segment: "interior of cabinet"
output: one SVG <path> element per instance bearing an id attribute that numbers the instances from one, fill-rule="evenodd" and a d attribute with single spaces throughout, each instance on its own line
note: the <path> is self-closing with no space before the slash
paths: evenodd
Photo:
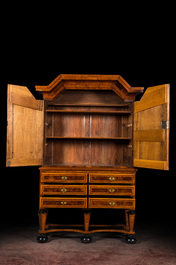
<path id="1" fill-rule="evenodd" d="M 59 97 L 52 101 L 45 101 L 45 148 L 44 161 L 45 165 L 66 165 L 109 166 L 132 166 L 132 121 L 133 103 L 125 102 L 121 99 L 112 91 L 97 91 L 73 90 L 69 91 L 65 90 Z"/>

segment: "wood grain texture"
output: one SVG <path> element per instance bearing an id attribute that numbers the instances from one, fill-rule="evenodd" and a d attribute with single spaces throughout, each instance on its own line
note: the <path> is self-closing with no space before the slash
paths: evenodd
<path id="1" fill-rule="evenodd" d="M 134 163 L 136 167 L 148 168 L 153 169 L 168 170 L 168 166 L 167 162 L 163 161 L 151 160 L 138 159 L 134 159 Z"/>
<path id="2" fill-rule="evenodd" d="M 135 199 L 130 199 L 112 198 L 89 198 L 89 207 L 92 208 L 97 208 L 114 209 L 129 209 L 134 210 L 135 208 Z"/>
<path id="3" fill-rule="evenodd" d="M 169 85 L 164 85 L 148 88 L 140 101 L 133 104 L 136 94 L 143 91 L 143 87 L 131 87 L 120 75 L 60 75 L 47 86 L 36 86 L 37 90 L 42 91 L 45 103 L 35 99 L 26 87 L 8 85 L 8 125 L 7 162 L 8 166 L 38 165 L 42 163 L 42 157 L 44 166 L 40 168 L 40 188 L 39 211 L 40 234 L 55 231 L 74 231 L 87 233 L 109 231 L 134 234 L 135 208 L 135 178 L 136 170 L 132 166 L 160 169 L 169 169 L 169 127 L 164 128 L 164 124 L 169 123 Z M 78 208 L 83 209 L 84 217 L 84 229 L 69 229 L 65 227 L 60 229 L 49 229 L 50 225 L 46 224 L 48 208 Z M 115 226 L 110 229 L 105 225 L 90 231 L 90 208 L 99 209 L 121 209 L 125 210 L 126 224 L 120 228 Z"/>
<path id="4" fill-rule="evenodd" d="M 167 84 L 148 88 L 140 101 L 134 103 L 134 148 L 133 146 L 134 160 L 133 165 L 138 167 L 167 170 L 169 169 L 169 127 L 164 129 L 162 126 L 163 121 L 169 124 L 170 116 L 170 86 Z"/>
<path id="5" fill-rule="evenodd" d="M 92 183 L 112 183 L 125 184 L 134 184 L 135 182 L 135 174 L 127 174 L 123 173 L 119 174 L 109 173 L 109 174 L 100 172 L 102 173 L 97 173 L 89 174 L 89 182 Z"/>
<path id="6" fill-rule="evenodd" d="M 135 106 L 134 111 L 135 113 L 141 111 L 148 109 L 170 102 L 169 92 L 170 86 L 169 84 L 164 84 L 166 85 L 161 85 L 153 87 L 149 87 L 145 92 L 141 100 L 137 102 L 135 102 Z"/>
<path id="7" fill-rule="evenodd" d="M 52 113 L 61 113 L 70 114 L 68 113 L 73 114 L 73 113 L 77 114 L 94 114 L 109 115 L 126 115 L 131 114 L 131 111 L 112 111 L 108 110 L 110 111 L 100 110 L 81 110 L 77 109 L 79 110 L 48 110 L 45 112 Z"/>
<path id="8" fill-rule="evenodd" d="M 131 212 L 128 212 L 129 218 L 129 231 L 132 232 L 134 231 L 134 226 L 135 218 L 135 214 L 133 213 L 132 215 Z"/>
<path id="9" fill-rule="evenodd" d="M 41 195 L 62 195 L 66 196 L 73 195 L 80 196 L 87 195 L 87 185 L 53 185 L 49 184 L 51 185 L 41 185 Z"/>
<path id="10" fill-rule="evenodd" d="M 135 174 L 137 170 L 137 169 L 133 167 L 117 166 L 92 166 L 71 166 L 57 165 L 53 165 L 51 166 L 43 166 L 39 168 L 40 172 L 46 174 L 50 173 L 53 174 L 66 174 L 64 173 L 71 174 L 75 174 L 76 172 L 76 176 L 78 174 L 95 173 L 100 173 L 104 174 L 105 173 L 108 175 L 113 173 L 114 174 L 120 175 L 127 174 Z M 68 170 L 69 171 L 71 172 L 68 173 Z"/>
<path id="11" fill-rule="evenodd" d="M 41 233 L 45 233 L 46 221 L 47 221 L 48 211 L 47 210 L 43 212 L 38 214 L 39 220 L 39 228 Z"/>
<path id="12" fill-rule="evenodd" d="M 135 175 L 136 169 L 124 167 L 106 167 L 98 166 L 100 167 L 80 166 L 77 167 L 73 166 L 49 166 L 51 167 L 44 166 L 40 168 L 41 173 L 40 184 L 40 198 L 39 207 L 40 209 L 59 208 L 82 208 L 84 216 L 84 225 L 74 225 L 68 225 L 70 226 L 55 224 L 57 225 L 47 224 L 44 229 L 42 228 L 45 220 L 46 215 L 40 215 L 39 222 L 40 220 L 40 233 L 45 233 L 63 231 L 70 231 L 88 234 L 90 233 L 103 232 L 120 232 L 134 234 L 135 232 L 130 230 L 127 226 L 120 227 L 119 225 L 114 226 L 100 225 L 90 225 L 90 208 L 114 209 L 135 210 Z M 59 227 L 61 228 L 53 228 L 53 226 Z M 126 185 L 119 185 L 120 183 L 122 183 Z M 78 227 L 82 227 L 82 229 L 78 229 Z M 98 181 L 98 186 L 96 181 Z M 102 185 L 104 180 L 104 185 Z"/>
<path id="13" fill-rule="evenodd" d="M 7 117 L 8 121 L 7 132 L 7 142 L 6 165 L 9 166 L 22 166 L 41 165 L 43 157 L 43 132 L 44 114 L 43 101 L 36 100 L 27 88 L 22 86 L 8 85 L 7 110 Z"/>
<path id="14" fill-rule="evenodd" d="M 119 186 L 111 185 L 89 185 L 89 195 L 98 196 L 127 196 L 134 197 L 135 195 L 135 186 L 127 186 L 117 185 Z"/>
<path id="15" fill-rule="evenodd" d="M 118 108 L 119 107 L 124 107 L 124 106 L 128 108 L 129 104 L 128 102 L 125 102 L 121 99 L 112 91 L 106 91 L 98 90 L 100 91 L 88 90 L 90 91 L 82 90 L 64 90 L 60 96 L 51 101 L 47 101 L 49 109 L 53 109 L 53 105 L 59 109 L 63 109 L 63 107 L 65 107 L 64 109 L 70 109 L 67 107 L 81 107 L 83 106 L 85 110 L 85 106 L 90 107 L 102 107 L 109 106 L 109 107 L 113 106 Z"/>
<path id="16" fill-rule="evenodd" d="M 130 128 L 132 121 L 132 111 L 133 107 L 132 103 L 124 104 L 122 100 L 114 93 L 105 92 L 100 90 L 101 91 L 87 91 L 79 93 L 73 92 L 63 94 L 63 103 L 66 105 L 60 105 L 61 103 L 59 99 L 60 97 L 53 101 L 53 105 L 49 101 L 45 104 L 46 108 L 45 121 L 45 158 L 44 160 L 46 165 L 73 165 L 77 166 L 81 165 L 104 166 L 108 166 L 123 165 L 128 166 L 132 165 L 132 150 L 131 146 L 132 142 L 132 129 Z M 75 100 L 75 104 L 70 106 L 73 102 L 73 97 Z M 91 106 L 84 105 L 87 101 Z M 114 105 L 115 101 L 117 102 L 117 106 Z M 109 105 L 113 101 L 113 106 Z M 96 106 L 91 105 L 96 103 Z"/>
<path id="17" fill-rule="evenodd" d="M 157 130 L 137 130 L 135 133 L 135 140 L 141 142 L 161 142 L 165 140 L 165 130 L 163 129 L 159 129 Z"/>
<path id="18" fill-rule="evenodd" d="M 60 197 L 50 197 L 44 198 L 46 197 L 41 197 L 40 199 L 40 203 L 39 207 L 42 209 L 43 208 L 77 208 L 87 208 L 87 200 L 86 198 L 82 198 Z"/>
<path id="19" fill-rule="evenodd" d="M 115 92 L 121 99 L 128 101 L 134 100 L 137 93 L 142 92 L 144 88 L 140 87 L 136 87 L 134 88 L 129 85 L 120 75 L 59 75 L 56 79 L 51 82 L 48 86 L 36 86 L 36 90 L 42 91 L 44 99 L 53 100 L 65 90 L 90 90 L 111 90 Z"/>
<path id="20" fill-rule="evenodd" d="M 63 172 L 59 172 L 58 174 L 59 169 L 57 172 L 53 173 L 51 171 L 49 172 L 41 172 L 41 182 L 44 183 L 86 183 L 87 181 L 87 174 L 83 173 L 67 172 L 69 171 Z"/>
<path id="21" fill-rule="evenodd" d="M 84 217 L 84 230 L 86 234 L 89 230 L 90 220 L 91 212 L 89 211 L 83 211 Z"/>

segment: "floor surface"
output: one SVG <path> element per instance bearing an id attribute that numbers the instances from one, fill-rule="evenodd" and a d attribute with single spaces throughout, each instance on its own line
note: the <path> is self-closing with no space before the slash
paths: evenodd
<path id="1" fill-rule="evenodd" d="M 40 244 L 36 242 L 37 232 L 37 226 L 29 226 L 23 225 L 5 228 L 5 226 L 1 232 L 0 241 L 0 265 L 58 265 L 82 265 L 86 264 L 91 265 L 172 265 L 176 265 L 176 231 L 173 225 L 163 224 L 158 225 L 146 223 L 147 224 L 136 224 L 136 233 L 137 243 L 133 245 L 125 244 L 123 237 L 120 236 L 114 233 L 100 233 L 94 234 L 92 243 L 88 244 L 84 244 L 80 242 L 80 234 L 70 233 L 59 233 L 49 237 L 48 243 Z"/>

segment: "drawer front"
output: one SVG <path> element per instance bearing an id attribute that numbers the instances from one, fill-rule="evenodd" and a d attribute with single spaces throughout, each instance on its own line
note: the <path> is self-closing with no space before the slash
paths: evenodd
<path id="1" fill-rule="evenodd" d="M 135 182 L 135 175 L 133 174 L 114 174 L 108 173 L 110 174 L 104 173 L 106 174 L 98 173 L 94 173 L 89 175 L 89 182 L 92 183 L 113 183 L 130 184 L 134 184 Z"/>
<path id="2" fill-rule="evenodd" d="M 48 183 L 86 183 L 87 181 L 87 174 L 81 173 L 65 173 L 59 172 L 61 173 L 41 173 L 41 182 Z"/>
<path id="3" fill-rule="evenodd" d="M 135 199 L 131 199 L 113 198 L 89 198 L 89 208 L 99 208 L 120 209 L 128 209 L 135 210 Z"/>
<path id="4" fill-rule="evenodd" d="M 40 207 L 43 208 L 87 208 L 87 199 L 85 198 L 68 198 L 64 197 L 58 198 L 59 197 L 55 198 L 40 198 Z"/>
<path id="5" fill-rule="evenodd" d="M 73 195 L 77 195 L 75 196 L 81 195 L 79 196 L 87 195 L 87 186 L 85 185 L 41 185 L 41 195 L 66 195 L 64 196 Z"/>
<path id="6" fill-rule="evenodd" d="M 135 195 L 135 187 L 133 186 L 127 186 L 117 185 L 119 186 L 111 185 L 90 185 L 89 188 L 89 195 L 94 195 L 101 196 L 99 195 L 112 196 L 127 196 L 134 197 Z"/>

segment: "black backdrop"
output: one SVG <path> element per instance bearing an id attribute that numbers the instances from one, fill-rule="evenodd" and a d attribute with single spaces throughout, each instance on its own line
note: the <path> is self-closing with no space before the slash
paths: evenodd
<path id="1" fill-rule="evenodd" d="M 166 83 L 170 83 L 171 87 L 171 111 L 170 134 L 170 171 L 164 171 L 144 169 L 139 169 L 137 173 L 136 196 L 136 221 L 154 221 L 160 223 L 164 221 L 172 221 L 175 217 L 175 179 L 176 175 L 175 158 L 176 143 L 175 138 L 175 104 L 176 76 L 174 68 L 175 66 L 175 52 L 170 43 L 166 47 L 165 36 L 150 36 L 140 39 L 126 38 L 115 39 L 106 45 L 104 37 L 100 36 L 98 41 L 90 34 L 89 37 L 84 33 L 84 38 L 69 39 L 69 34 L 67 41 L 64 37 L 58 36 L 58 40 L 49 37 L 45 39 L 40 36 L 33 38 L 21 35 L 20 40 L 18 35 L 9 36 L 8 40 L 5 44 L 2 50 L 0 90 L 1 128 L 0 148 L 1 152 L 0 166 L 1 172 L 0 183 L 1 220 L 3 224 L 24 223 L 38 224 L 37 216 L 39 189 L 39 172 L 38 167 L 30 167 L 6 168 L 5 164 L 6 150 L 6 95 L 7 83 L 27 86 L 36 97 L 41 100 L 41 95 L 35 92 L 35 85 L 47 85 L 56 77 L 60 74 L 119 74 L 132 86 L 144 86 L 145 88 Z M 114 218 L 114 216 L 109 213 L 110 218 Z M 60 217 L 58 212 L 58 222 Z"/>

